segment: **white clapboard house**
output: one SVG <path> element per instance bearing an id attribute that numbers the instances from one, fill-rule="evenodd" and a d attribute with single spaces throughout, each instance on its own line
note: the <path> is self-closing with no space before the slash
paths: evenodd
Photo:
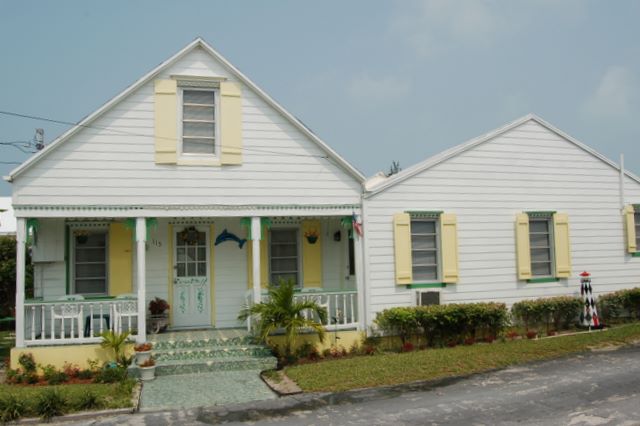
<path id="1" fill-rule="evenodd" d="M 579 273 L 586 270 L 592 274 L 594 293 L 604 293 L 640 285 L 640 260 L 637 256 L 636 228 L 640 214 L 635 213 L 634 204 L 640 202 L 640 178 L 628 172 L 621 173 L 618 165 L 534 115 L 528 115 L 501 128 L 441 153 L 388 178 L 378 175 L 367 181 L 363 206 L 365 230 L 364 244 L 366 295 L 366 322 L 370 323 L 378 312 L 391 306 L 410 306 L 422 303 L 439 303 L 498 301 L 508 305 L 525 298 L 579 294 Z"/>
<path id="2" fill-rule="evenodd" d="M 156 296 L 169 302 L 169 326 L 174 329 L 246 327 L 237 318 L 242 306 L 262 299 L 268 283 L 293 280 L 300 298 L 312 298 L 329 309 L 332 330 L 357 329 L 361 308 L 358 292 L 362 285 L 362 255 L 358 235 L 352 232 L 352 216 L 361 214 L 362 175 L 202 39 L 196 39 L 10 173 L 19 242 L 32 241 L 35 272 L 35 298 L 24 300 L 24 243 L 19 246 L 16 347 L 24 347 L 97 343 L 104 329 L 133 330 L 139 342 L 147 340 L 147 305 Z"/>

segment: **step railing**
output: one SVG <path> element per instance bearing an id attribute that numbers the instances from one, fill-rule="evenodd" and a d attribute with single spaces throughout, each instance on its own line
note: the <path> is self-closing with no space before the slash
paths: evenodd
<path id="1" fill-rule="evenodd" d="M 42 300 L 33 300 L 25 301 L 25 346 L 74 344 L 83 343 L 97 343 L 102 341 L 100 334 L 105 331 L 110 330 L 119 333 L 129 331 L 134 338 L 137 333 L 137 300 L 133 297 L 120 297 L 112 299 L 101 299 L 95 300 L 79 298 L 75 300 L 71 296 L 65 300 L 46 301 Z"/>

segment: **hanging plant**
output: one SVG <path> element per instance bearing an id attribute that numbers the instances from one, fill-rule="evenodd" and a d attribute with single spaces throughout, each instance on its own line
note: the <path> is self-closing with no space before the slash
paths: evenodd
<path id="1" fill-rule="evenodd" d="M 313 229 L 310 230 L 304 233 L 304 235 L 307 240 L 309 244 L 315 244 L 317 241 L 319 237 L 317 230 Z"/>
<path id="2" fill-rule="evenodd" d="M 74 231 L 74 235 L 76 239 L 76 241 L 80 244 L 85 244 L 88 240 L 89 235 L 89 231 L 80 229 Z"/>

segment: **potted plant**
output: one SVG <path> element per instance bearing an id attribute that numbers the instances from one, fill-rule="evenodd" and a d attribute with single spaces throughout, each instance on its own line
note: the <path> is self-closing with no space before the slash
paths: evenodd
<path id="1" fill-rule="evenodd" d="M 145 381 L 153 380 L 155 377 L 156 361 L 151 357 L 141 364 L 137 365 L 140 371 L 140 380 Z"/>
<path id="2" fill-rule="evenodd" d="M 149 323 L 150 329 L 155 333 L 163 331 L 168 327 L 169 323 L 168 310 L 171 306 L 165 300 L 157 297 L 150 301 L 148 307 L 151 314 L 149 318 Z"/>
<path id="3" fill-rule="evenodd" d="M 140 365 L 147 361 L 151 356 L 151 352 L 153 345 L 150 343 L 144 343 L 134 346 L 136 358 L 136 364 Z"/>
<path id="4" fill-rule="evenodd" d="M 304 235 L 307 240 L 309 244 L 315 244 L 317 241 L 319 237 L 317 230 L 313 229 L 308 231 L 304 233 Z"/>

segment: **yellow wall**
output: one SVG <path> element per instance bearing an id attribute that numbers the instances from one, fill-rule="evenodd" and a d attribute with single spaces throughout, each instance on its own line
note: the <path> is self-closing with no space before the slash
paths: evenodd
<path id="1" fill-rule="evenodd" d="M 294 346 L 294 350 L 306 342 L 312 342 L 320 352 L 333 346 L 342 347 L 348 350 L 355 345 L 360 346 L 364 337 L 364 333 L 356 330 L 348 330 L 350 331 L 326 332 L 325 335 L 324 342 L 320 342 L 317 334 L 304 334 L 299 336 Z M 272 336 L 268 339 L 270 345 L 277 345 L 281 347 L 284 343 L 284 336 L 280 335 Z"/>
<path id="2" fill-rule="evenodd" d="M 31 353 L 38 364 L 43 365 L 47 365 L 51 364 L 57 368 L 62 368 L 65 363 L 75 364 L 82 368 L 89 368 L 88 360 L 98 360 L 100 365 L 108 361 L 113 361 L 114 358 L 112 349 L 101 348 L 100 344 L 87 344 L 85 345 L 43 346 L 43 347 L 18 348 L 12 348 L 10 354 L 10 366 L 13 370 L 19 367 L 18 360 L 19 356 L 23 353 Z M 127 355 L 133 355 L 133 342 L 127 345 Z"/>
<path id="3" fill-rule="evenodd" d="M 109 295 L 114 296 L 131 293 L 133 290 L 132 279 L 133 262 L 132 257 L 133 244 L 132 241 L 132 231 L 126 228 L 123 223 L 111 223 L 109 229 Z"/>

